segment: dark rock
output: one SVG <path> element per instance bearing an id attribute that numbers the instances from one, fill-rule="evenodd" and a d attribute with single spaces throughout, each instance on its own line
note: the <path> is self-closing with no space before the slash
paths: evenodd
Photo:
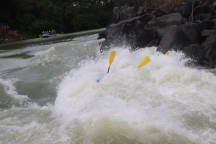
<path id="1" fill-rule="evenodd" d="M 187 23 L 184 25 L 182 25 L 182 29 L 186 35 L 187 35 L 189 39 L 191 44 L 201 44 L 202 42 L 202 38 L 201 33 L 202 29 L 202 25 L 198 23 L 193 23 L 189 22 L 191 23 Z"/>
<path id="2" fill-rule="evenodd" d="M 193 22 L 194 21 L 195 22 L 199 22 L 199 23 L 203 21 L 207 21 L 210 20 L 210 14 L 205 14 L 201 13 L 199 14 L 195 17 L 194 18 Z"/>
<path id="3" fill-rule="evenodd" d="M 124 20 L 134 17 L 136 17 L 136 12 L 138 9 L 138 7 L 136 6 L 132 7 L 124 6 L 123 8 L 122 6 L 122 10 L 120 7 L 120 20 Z"/>
<path id="4" fill-rule="evenodd" d="M 173 50 L 177 51 L 180 50 L 184 50 L 182 49 L 190 44 L 190 41 L 188 37 L 181 28 L 182 27 L 176 26 L 171 26 L 170 30 L 169 30 L 161 40 L 157 49 L 157 51 L 159 51 L 165 54 L 168 50 Z"/>
<path id="5" fill-rule="evenodd" d="M 106 37 L 105 30 L 103 31 L 98 34 L 98 38 L 96 39 L 101 39 Z"/>
<path id="6" fill-rule="evenodd" d="M 162 10 L 156 9 L 152 9 L 146 8 L 148 9 L 144 9 L 144 14 L 149 14 L 155 17 L 160 17 L 167 14 L 167 12 Z"/>
<path id="7" fill-rule="evenodd" d="M 148 22 L 148 25 L 151 26 L 154 31 L 156 31 L 158 37 L 161 38 L 168 32 L 166 31 L 169 31 L 171 25 L 176 25 L 178 26 L 186 22 L 185 20 L 180 14 L 176 13 L 171 13 L 173 14 L 168 14 L 161 17 L 159 17 Z"/>
<path id="8" fill-rule="evenodd" d="M 216 25 L 216 18 L 212 20 L 214 24 L 215 27 Z"/>
<path id="9" fill-rule="evenodd" d="M 185 2 L 181 4 L 180 7 L 174 9 L 175 12 L 178 13 L 184 17 L 188 19 L 189 19 L 189 18 L 191 14 L 191 3 L 185 3 Z"/>
<path id="10" fill-rule="evenodd" d="M 184 50 L 183 50 L 186 55 L 190 57 L 200 61 L 201 62 L 205 60 L 205 52 L 203 47 L 199 45 L 195 44 L 192 44 L 184 48 Z"/>
<path id="11" fill-rule="evenodd" d="M 216 35 L 212 35 L 208 37 L 207 37 L 206 41 L 202 43 L 201 47 L 202 46 L 203 47 L 205 52 L 205 56 L 208 60 L 210 62 L 210 66 L 216 68 Z"/>
<path id="12" fill-rule="evenodd" d="M 123 5 L 125 6 L 118 7 L 114 7 L 113 12 L 113 19 L 115 23 L 120 22 L 118 21 L 124 20 L 135 17 L 143 15 L 144 14 L 143 10 L 144 12 L 144 7 L 140 6 L 131 6 Z"/>
<path id="13" fill-rule="evenodd" d="M 139 16 L 144 15 L 144 9 L 146 9 L 142 6 L 139 6 L 136 13 L 136 16 Z"/>
<path id="14" fill-rule="evenodd" d="M 213 15 L 216 15 L 216 3 L 215 1 L 212 5 L 212 9 Z"/>
<path id="15" fill-rule="evenodd" d="M 216 68 L 216 2 L 209 6 L 197 1 L 193 3 L 192 2 L 184 3 L 178 8 L 174 9 L 175 13 L 168 14 L 165 11 L 157 9 L 145 8 L 141 6 L 133 6 L 131 7 L 127 6 L 115 7 L 113 10 L 113 17 L 115 24 L 112 24 L 107 27 L 105 32 L 101 33 L 99 37 L 106 39 L 101 44 L 100 51 L 108 50 L 112 46 L 116 46 L 129 45 L 133 51 L 134 50 L 148 46 L 158 46 L 157 50 L 165 54 L 169 50 L 182 51 L 188 56 L 196 59 L 199 64 L 214 67 Z M 193 9 L 193 16 L 191 16 L 191 13 Z"/>
<path id="16" fill-rule="evenodd" d="M 148 45 L 150 43 L 154 43 L 151 41 L 154 41 L 154 35 L 149 33 L 149 31 L 144 29 L 148 21 L 152 19 L 152 16 L 147 14 L 142 16 L 132 18 L 118 22 L 117 24 L 112 24 L 107 27 L 105 33 L 105 37 L 106 37 L 105 41 L 101 43 L 101 51 L 105 50 L 103 49 L 108 49 L 111 44 L 116 45 L 120 45 L 122 44 L 127 45 L 127 44 L 132 46 L 132 50 L 137 49 L 135 48 L 140 47 Z"/>
<path id="17" fill-rule="evenodd" d="M 105 41 L 101 42 L 100 43 L 100 52 L 101 52 L 109 50 L 113 42 L 113 40 L 111 39 L 106 39 Z"/>
<path id="18" fill-rule="evenodd" d="M 216 35 L 216 30 L 203 30 L 201 34 L 203 35 L 201 36 L 205 36 Z"/>
<path id="19" fill-rule="evenodd" d="M 120 10 L 119 9 L 121 8 L 117 7 L 114 7 L 113 10 L 113 19 L 114 23 L 117 23 L 120 19 Z"/>
<path id="20" fill-rule="evenodd" d="M 214 22 L 211 20 L 207 21 L 205 21 L 201 22 L 202 28 L 202 30 L 209 30 L 214 29 Z"/>

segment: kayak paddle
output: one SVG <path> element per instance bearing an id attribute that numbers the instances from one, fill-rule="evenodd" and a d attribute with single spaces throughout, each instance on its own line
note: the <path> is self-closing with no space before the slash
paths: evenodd
<path id="1" fill-rule="evenodd" d="M 110 54 L 109 61 L 109 65 L 107 73 L 109 73 L 109 71 L 110 67 L 113 62 L 116 55 L 116 52 L 115 51 L 111 51 Z M 97 80 L 97 82 L 101 82 L 100 81 L 102 78 L 102 74 Z"/>
<path id="2" fill-rule="evenodd" d="M 110 54 L 109 61 L 109 65 L 107 73 L 109 73 L 110 67 L 113 62 L 116 55 L 116 52 L 115 51 L 111 51 Z"/>
<path id="3" fill-rule="evenodd" d="M 139 63 L 138 68 L 139 68 L 146 65 L 147 64 L 152 60 L 149 58 L 151 57 L 147 56 Z"/>

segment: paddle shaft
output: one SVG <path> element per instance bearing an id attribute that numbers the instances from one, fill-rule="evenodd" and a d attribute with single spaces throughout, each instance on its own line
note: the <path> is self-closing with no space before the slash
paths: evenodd
<path id="1" fill-rule="evenodd" d="M 109 73 L 110 67 L 108 67 L 108 69 L 107 73 Z"/>

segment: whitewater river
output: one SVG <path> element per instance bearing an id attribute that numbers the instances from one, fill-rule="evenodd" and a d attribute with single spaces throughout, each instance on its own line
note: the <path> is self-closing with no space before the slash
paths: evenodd
<path id="1" fill-rule="evenodd" d="M 201 67 L 191 66 L 191 60 L 185 58 L 181 52 L 175 52 L 171 51 L 169 56 L 164 55 L 156 51 L 156 47 L 149 47 L 131 52 L 129 46 L 116 47 L 112 47 L 110 51 L 100 53 L 99 48 L 99 43 L 103 40 L 97 40 L 98 33 L 84 35 L 80 36 L 69 35 L 60 39 L 40 40 L 39 39 L 3 45 L 0 46 L 0 143 L 5 144 L 122 144 L 216 144 L 216 69 L 206 69 Z M 107 75 L 109 55 L 111 50 L 116 50 L 116 56 Z M 143 67 L 137 68 L 141 60 L 148 55 L 152 61 Z M 100 79 L 99 83 L 96 79 Z"/>

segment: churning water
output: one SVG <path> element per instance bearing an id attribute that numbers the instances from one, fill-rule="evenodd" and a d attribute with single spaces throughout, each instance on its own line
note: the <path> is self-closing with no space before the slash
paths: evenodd
<path id="1" fill-rule="evenodd" d="M 186 59 L 183 53 L 170 51 L 169 57 L 156 51 L 156 47 L 150 47 L 133 51 L 129 51 L 130 47 L 125 46 L 119 47 L 112 47 L 110 51 L 99 53 L 99 43 L 103 40 L 97 40 L 97 34 L 93 34 L 69 39 L 55 43 L 39 43 L 0 51 L 0 144 L 51 144 L 55 143 L 62 144 L 155 144 L 216 144 L 216 69 L 208 69 L 192 66 L 186 66 L 190 59 Z M 108 74 L 107 74 L 109 54 L 111 50 L 115 50 L 117 54 Z M 142 68 L 137 68 L 140 61 L 147 56 L 151 57 L 151 62 Z M 99 77 L 101 82 L 96 82 Z"/>

